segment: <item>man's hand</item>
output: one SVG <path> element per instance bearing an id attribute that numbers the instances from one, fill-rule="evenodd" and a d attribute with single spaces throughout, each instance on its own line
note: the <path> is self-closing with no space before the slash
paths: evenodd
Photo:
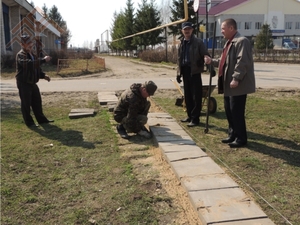
<path id="1" fill-rule="evenodd" d="M 236 88 L 238 86 L 239 82 L 238 81 L 233 79 L 230 84 L 230 88 Z"/>
<path id="2" fill-rule="evenodd" d="M 204 63 L 208 65 L 209 63 L 210 65 L 212 61 L 211 57 L 210 57 L 207 55 L 205 55 L 204 58 Z"/>
<path id="3" fill-rule="evenodd" d="M 51 59 L 51 57 L 49 56 L 45 56 L 43 59 L 47 62 L 49 62 Z"/>
<path id="4" fill-rule="evenodd" d="M 180 75 L 177 75 L 176 79 L 179 84 L 182 82 L 181 77 Z"/>
<path id="5" fill-rule="evenodd" d="M 49 83 L 51 79 L 51 78 L 47 75 L 45 75 L 44 79 L 48 81 Z"/>

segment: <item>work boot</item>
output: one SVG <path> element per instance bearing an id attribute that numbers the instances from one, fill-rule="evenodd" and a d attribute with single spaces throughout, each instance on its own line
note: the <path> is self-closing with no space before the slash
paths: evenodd
<path id="1" fill-rule="evenodd" d="M 138 136 L 139 135 L 143 137 L 148 138 L 148 139 L 151 138 L 151 133 L 147 131 L 143 130 L 142 130 L 138 132 Z"/>
<path id="2" fill-rule="evenodd" d="M 120 136 L 125 139 L 129 139 L 129 135 L 127 134 L 126 130 L 122 124 L 118 124 L 116 127 L 117 130 Z"/>

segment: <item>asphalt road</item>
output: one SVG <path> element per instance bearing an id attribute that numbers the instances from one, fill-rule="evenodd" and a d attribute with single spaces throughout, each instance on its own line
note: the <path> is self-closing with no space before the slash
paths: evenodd
<path id="1" fill-rule="evenodd" d="M 171 79 L 175 79 L 176 73 L 173 68 L 168 69 L 164 68 L 155 68 L 155 73 L 161 75 L 157 76 L 153 76 L 150 72 L 148 77 L 147 72 L 143 72 L 143 76 L 139 77 L 135 76 L 131 77 L 127 75 L 128 73 L 136 71 L 134 64 L 136 63 L 129 62 L 130 64 L 127 69 L 118 67 L 116 64 L 112 65 L 111 63 L 108 67 L 113 69 L 111 71 L 112 75 L 117 72 L 115 68 L 118 68 L 118 76 L 111 78 L 108 76 L 104 77 L 98 76 L 94 76 L 82 78 L 62 79 L 52 79 L 49 83 L 42 79 L 38 84 L 42 92 L 80 91 L 110 91 L 123 90 L 129 87 L 133 83 L 137 82 L 138 83 L 151 79 L 157 84 L 160 89 L 175 89 L 175 84 L 169 80 Z M 260 63 L 255 63 L 256 87 L 259 88 L 299 88 L 300 84 L 300 64 L 282 64 Z M 9 80 L 1 80 L 1 93 L 8 92 L 17 91 L 17 90 L 14 78 Z M 205 75 L 202 75 L 203 85 L 209 85 L 209 76 Z M 141 64 L 137 66 L 139 70 L 144 69 L 149 71 L 150 66 Z M 212 84 L 217 84 L 217 77 L 213 77 Z M 122 77 L 122 71 L 124 71 L 124 78 Z"/>

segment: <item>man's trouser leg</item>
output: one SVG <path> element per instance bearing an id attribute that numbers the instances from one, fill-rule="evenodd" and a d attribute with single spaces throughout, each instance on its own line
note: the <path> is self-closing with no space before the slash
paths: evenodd
<path id="1" fill-rule="evenodd" d="M 21 83 L 22 82 L 17 82 L 17 86 L 19 90 L 19 95 L 21 102 L 21 110 L 24 121 L 26 125 L 30 125 L 34 124 L 34 121 L 31 115 L 30 114 L 31 110 L 30 110 L 32 98 L 32 89 L 31 84 Z"/>

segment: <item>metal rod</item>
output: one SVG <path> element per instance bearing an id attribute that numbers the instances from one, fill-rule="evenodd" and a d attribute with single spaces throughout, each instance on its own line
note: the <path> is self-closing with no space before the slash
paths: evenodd
<path id="1" fill-rule="evenodd" d="M 212 62 L 209 66 L 210 74 L 209 82 L 208 93 L 207 105 L 206 120 L 205 128 L 204 132 L 207 133 L 208 133 L 209 129 L 208 127 L 209 115 L 209 108 L 211 92 L 212 77 L 215 76 L 215 71 L 213 67 Z M 214 25 L 213 37 L 212 44 L 212 53 L 211 58 L 214 58 L 215 41 L 216 35 L 216 22 L 215 20 Z"/>

